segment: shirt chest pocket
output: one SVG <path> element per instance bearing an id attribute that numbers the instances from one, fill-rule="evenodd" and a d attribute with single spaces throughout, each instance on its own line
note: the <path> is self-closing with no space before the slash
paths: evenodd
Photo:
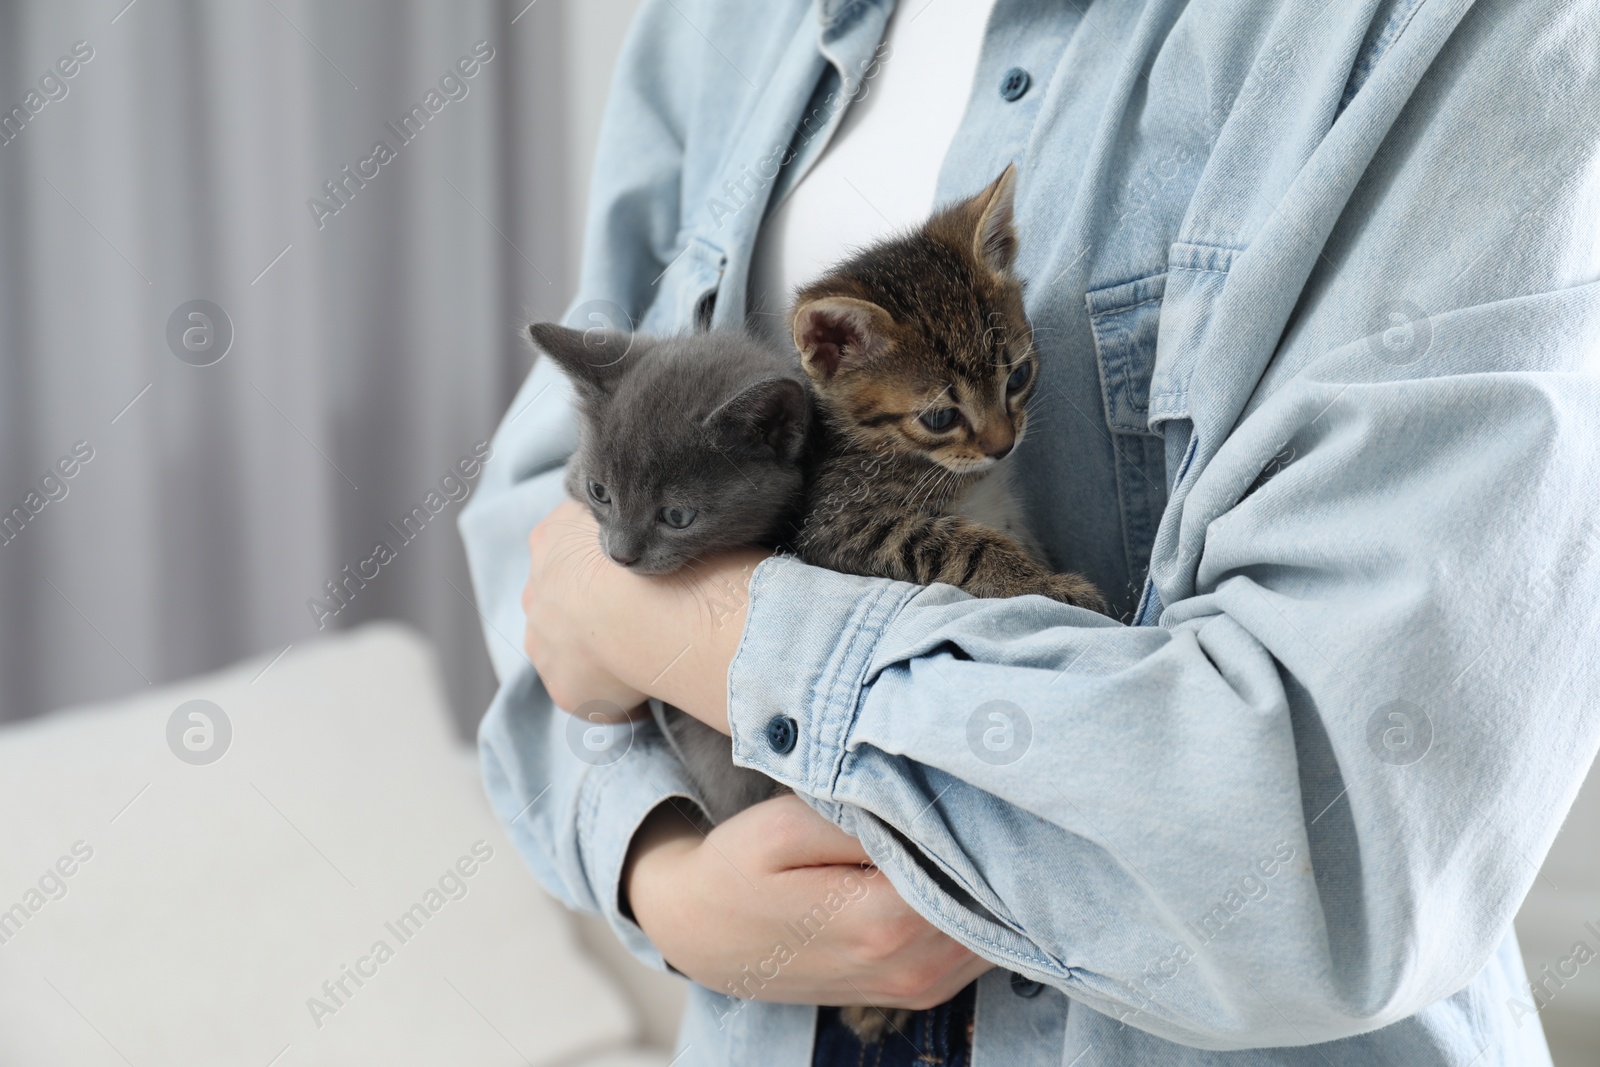
<path id="1" fill-rule="evenodd" d="M 1129 573 L 1140 582 L 1147 575 L 1153 543 L 1173 483 L 1184 475 L 1185 460 L 1193 448 L 1190 384 L 1212 303 L 1220 292 L 1238 249 L 1180 242 L 1169 247 L 1167 270 L 1089 291 L 1086 298 L 1095 346 L 1106 422 L 1115 455 L 1116 477 Z"/>
<path id="2" fill-rule="evenodd" d="M 1196 452 L 1191 389 L 1214 305 L 1239 249 L 1180 242 L 1169 247 L 1167 270 L 1088 292 L 1087 297 L 1107 425 L 1115 456 L 1117 486 L 1130 574 L 1142 582 L 1148 574 L 1155 536 L 1174 486 L 1193 476 L 1190 461 Z"/>
<path id="3" fill-rule="evenodd" d="M 1149 434 L 1150 397 L 1162 303 L 1168 274 L 1162 272 L 1121 284 L 1089 291 L 1087 297 L 1108 429 L 1115 434 Z"/>
<path id="4" fill-rule="evenodd" d="M 1150 429 L 1151 393 L 1161 313 L 1167 278 L 1165 271 L 1086 293 L 1107 428 L 1113 450 L 1119 514 L 1128 575 L 1136 587 L 1143 584 L 1148 568 L 1154 538 L 1167 498 L 1164 441 Z"/>
<path id="5" fill-rule="evenodd" d="M 1114 434 L 1157 434 L 1165 421 L 1190 418 L 1189 386 L 1206 312 L 1220 290 L 1237 250 L 1177 242 L 1169 250 L 1169 269 L 1120 284 L 1089 291 L 1087 297 L 1108 428 Z"/>
<path id="6" fill-rule="evenodd" d="M 661 334 L 671 334 L 691 329 L 707 329 L 710 324 L 717 294 L 726 264 L 726 255 L 722 250 L 699 236 L 692 236 L 681 253 L 670 262 L 653 284 L 658 291 L 650 302 L 640 325 L 640 331 Z"/>

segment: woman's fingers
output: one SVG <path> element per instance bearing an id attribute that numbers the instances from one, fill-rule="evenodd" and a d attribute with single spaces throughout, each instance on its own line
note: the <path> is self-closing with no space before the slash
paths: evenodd
<path id="1" fill-rule="evenodd" d="M 815 812 L 796 795 L 787 794 L 753 806 L 721 824 L 713 833 L 720 836 L 747 838 L 750 844 L 763 851 L 768 869 L 774 871 L 838 865 L 868 865 L 871 861 L 858 841 Z"/>
<path id="2" fill-rule="evenodd" d="M 525 617 L 524 650 L 556 706 L 575 713 L 582 709 L 585 717 L 599 724 L 629 718 L 645 696 L 619 680 L 606 664 L 603 633 L 597 636 L 592 615 L 598 580 L 609 576 L 610 564 L 599 558 L 595 543 L 595 525 L 592 516 L 575 502 L 565 501 L 532 530 L 529 538 L 530 573 L 521 599 Z"/>
<path id="3" fill-rule="evenodd" d="M 701 841 L 682 832 L 683 817 L 664 806 L 647 823 L 630 853 L 628 893 L 636 918 L 669 962 L 706 987 L 748 999 L 793 1003 L 920 1008 L 943 1002 L 991 966 L 933 927 L 905 903 L 884 874 L 867 865 L 859 845 L 791 795 L 758 805 L 720 825 Z"/>

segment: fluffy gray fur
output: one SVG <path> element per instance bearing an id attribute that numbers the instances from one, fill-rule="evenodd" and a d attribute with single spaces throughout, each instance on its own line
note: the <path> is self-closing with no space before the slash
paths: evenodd
<path id="1" fill-rule="evenodd" d="M 753 545 L 776 546 L 793 536 L 805 486 L 804 453 L 812 422 L 810 390 L 795 358 L 741 334 L 716 332 L 665 338 L 593 330 L 582 332 L 543 322 L 528 329 L 535 347 L 559 366 L 576 388 L 581 414 L 578 447 L 567 468 L 567 490 L 597 518 L 601 551 L 614 561 L 642 574 L 663 575 L 691 566 L 712 552 Z M 733 766 L 731 739 L 674 707 L 651 701 L 655 716 L 684 766 L 713 824 L 784 790 L 761 773 Z M 692 509 L 691 521 L 677 529 L 665 519 L 670 508 L 679 520 Z"/>

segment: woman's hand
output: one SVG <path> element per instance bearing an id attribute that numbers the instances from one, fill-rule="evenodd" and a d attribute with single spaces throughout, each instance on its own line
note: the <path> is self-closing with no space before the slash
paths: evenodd
<path id="1" fill-rule="evenodd" d="M 622 882 L 636 920 L 671 965 L 708 989 L 744 998 L 787 1003 L 923 1008 L 942 1003 L 992 967 L 927 922 L 904 902 L 885 876 L 872 867 L 860 844 L 791 795 L 761 803 L 722 823 L 705 836 L 670 804 L 656 809 L 635 837 Z"/>
<path id="2" fill-rule="evenodd" d="M 582 707 L 586 717 L 623 718 L 643 703 L 647 695 L 619 680 L 608 665 L 598 598 L 590 594 L 600 585 L 602 597 L 617 569 L 599 552 L 596 522 L 586 508 L 568 499 L 533 529 L 530 538 L 530 575 L 521 598 L 526 620 L 524 648 L 556 706 L 573 713 Z M 614 705 L 617 714 L 610 715 L 591 706 L 589 702 Z"/>
<path id="3" fill-rule="evenodd" d="M 594 718 L 596 700 L 613 706 L 616 717 L 626 717 L 650 695 L 661 699 L 727 733 L 727 673 L 743 632 L 751 570 L 767 553 L 752 549 L 726 553 L 675 574 L 655 577 L 638 575 L 609 561 L 599 550 L 597 525 L 587 508 L 569 499 L 557 507 L 530 535 L 530 574 L 522 599 L 526 619 L 525 650 L 557 707 Z"/>
<path id="4" fill-rule="evenodd" d="M 633 841 L 622 883 L 638 922 L 673 966 L 708 988 L 745 998 L 792 1003 L 922 1008 L 945 1001 L 992 966 L 938 931 L 905 903 L 856 842 L 791 795 L 757 805 L 704 834 L 669 804 L 652 813 Z M 566 501 L 530 535 L 530 577 L 523 598 L 526 650 L 556 706 L 593 716 L 591 701 L 608 701 L 623 715 L 654 695 L 727 732 L 726 674 L 743 631 L 750 572 L 765 554 L 753 550 L 725 555 L 677 575 L 652 579 L 611 564 L 599 551 L 596 524 L 586 507 Z"/>

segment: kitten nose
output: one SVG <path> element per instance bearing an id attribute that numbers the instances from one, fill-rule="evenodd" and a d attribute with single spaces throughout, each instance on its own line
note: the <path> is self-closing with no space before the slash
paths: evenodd
<path id="1" fill-rule="evenodd" d="M 1016 431 L 1003 422 L 994 421 L 978 430 L 978 448 L 991 459 L 1005 459 L 1016 446 Z"/>
<path id="2" fill-rule="evenodd" d="M 634 538 L 620 531 L 609 531 L 601 539 L 601 545 L 607 557 L 616 564 L 627 568 L 637 562 L 642 553 L 640 543 Z"/>
<path id="3" fill-rule="evenodd" d="M 985 435 L 980 436 L 979 444 L 985 455 L 997 461 L 1008 455 L 1015 445 L 1016 439 L 1015 434 L 1007 434 L 1002 438 L 998 433 L 993 436 Z"/>

